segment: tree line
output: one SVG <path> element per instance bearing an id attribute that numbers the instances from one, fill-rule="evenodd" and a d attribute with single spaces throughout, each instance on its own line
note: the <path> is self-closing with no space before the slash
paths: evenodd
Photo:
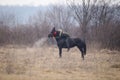
<path id="1" fill-rule="evenodd" d="M 20 24 L 16 18 L 15 14 L 11 13 L 2 14 L 2 11 L 0 14 L 0 43 L 1 45 L 10 44 L 21 44 L 28 45 L 32 44 L 37 41 L 37 40 L 47 36 L 50 31 L 53 27 L 60 28 L 64 31 L 70 34 L 70 36 L 75 37 L 79 37 L 85 40 L 88 45 L 90 45 L 99 44 L 101 48 L 118 49 L 120 49 L 120 33 L 119 35 L 120 29 L 120 7 L 119 0 L 118 1 L 108 0 L 84 0 L 78 1 L 76 4 L 76 0 L 67 0 L 67 6 L 60 5 L 56 5 L 52 6 L 49 8 L 44 12 L 41 10 L 40 10 L 34 15 L 29 17 L 28 22 L 25 24 Z"/>

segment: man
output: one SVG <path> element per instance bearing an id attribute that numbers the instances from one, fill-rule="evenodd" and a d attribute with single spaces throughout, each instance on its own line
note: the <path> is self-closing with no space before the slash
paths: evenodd
<path id="1" fill-rule="evenodd" d="M 69 44 L 69 40 L 70 36 L 65 32 L 64 33 L 62 29 L 58 29 L 59 33 L 60 32 L 59 36 L 64 39 L 65 39 L 68 50 L 69 52 L 70 48 L 69 46 L 71 46 Z"/>

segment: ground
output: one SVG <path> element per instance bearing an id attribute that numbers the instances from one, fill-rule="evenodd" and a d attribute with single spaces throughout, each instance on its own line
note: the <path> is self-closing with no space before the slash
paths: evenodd
<path id="1" fill-rule="evenodd" d="M 68 52 L 64 49 L 63 51 L 62 58 L 59 58 L 58 50 L 57 48 L 53 46 L 47 47 L 37 47 L 13 46 L 6 46 L 4 47 L 0 47 L 0 80 L 120 80 L 120 52 L 116 51 L 111 51 L 106 49 L 98 50 L 88 50 L 84 60 L 82 60 L 81 55 L 78 49 L 77 48 L 73 48 Z"/>

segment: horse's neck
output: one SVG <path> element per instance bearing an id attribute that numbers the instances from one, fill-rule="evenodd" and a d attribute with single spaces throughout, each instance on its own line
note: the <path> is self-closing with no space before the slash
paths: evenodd
<path id="1" fill-rule="evenodd" d="M 58 42 L 63 38 L 58 37 L 55 37 L 56 41 Z"/>

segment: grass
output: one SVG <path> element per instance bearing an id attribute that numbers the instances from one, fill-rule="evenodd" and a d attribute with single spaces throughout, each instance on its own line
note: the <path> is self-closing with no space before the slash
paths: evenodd
<path id="1" fill-rule="evenodd" d="M 15 47 L 9 46 L 7 47 L 1 47 L 0 50 L 0 80 L 120 80 L 120 75 L 119 77 L 120 71 L 120 54 L 118 51 L 116 54 L 108 54 L 108 52 L 112 53 L 112 51 L 106 51 L 108 50 L 102 51 L 97 51 L 97 50 L 90 52 L 92 51 L 88 51 L 84 61 L 82 59 L 79 50 L 76 48 L 71 49 L 68 53 L 67 50 L 63 50 L 63 57 L 61 58 L 59 58 L 58 51 L 58 49 L 53 47 L 46 47 L 48 48 L 43 47 L 39 48 L 29 47 Z M 8 71 L 10 71 L 9 75 L 8 72 Z M 7 67 L 8 69 L 8 70 L 6 69 Z M 113 52 L 115 53 L 115 51 Z"/>

